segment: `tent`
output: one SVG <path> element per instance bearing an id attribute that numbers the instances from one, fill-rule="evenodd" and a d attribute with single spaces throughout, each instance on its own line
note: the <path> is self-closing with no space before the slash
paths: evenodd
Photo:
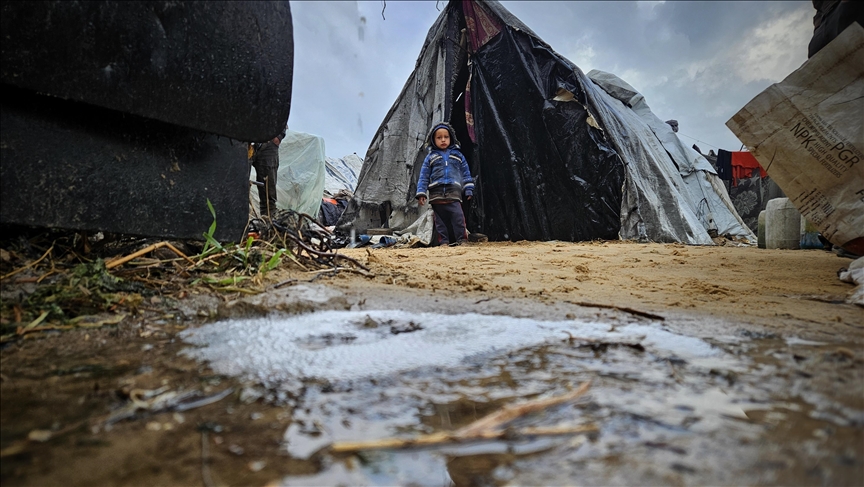
<path id="1" fill-rule="evenodd" d="M 608 74 L 595 72 L 596 82 L 556 52 L 497 2 L 450 1 L 429 31 L 414 70 L 375 135 L 365 157 L 354 196 L 339 222 L 340 230 L 362 232 L 373 226 L 402 230 L 422 217 L 414 197 L 420 167 L 425 156 L 424 139 L 432 123 L 446 119 L 453 125 L 476 182 L 475 197 L 466 208 L 469 230 L 486 234 L 492 240 L 540 240 L 643 239 L 694 244 L 713 244 L 709 229 L 756 240 L 735 212 L 709 163 L 692 150 L 688 152 L 664 122 L 659 125 L 637 91 Z"/>
<path id="2" fill-rule="evenodd" d="M 673 127 L 656 116 L 650 109 L 643 95 L 623 80 L 612 74 L 593 69 L 588 74 L 589 78 L 638 117 L 642 124 L 632 120 L 630 138 L 635 131 L 644 144 L 651 144 L 656 139 L 660 143 L 682 178 L 685 199 L 678 204 L 686 204 L 693 210 L 704 227 L 708 230 L 716 230 L 719 235 L 729 234 L 754 240 L 751 229 L 739 215 L 722 180 L 718 176 L 717 171 L 702 154 L 682 142 L 677 136 Z M 625 108 L 619 106 L 619 112 L 628 113 Z"/>
<path id="3" fill-rule="evenodd" d="M 318 221 L 322 226 L 329 227 L 333 226 L 337 223 L 355 190 L 359 173 L 362 167 L 363 160 L 355 153 L 341 158 L 326 157 L 325 162 L 325 176 L 324 193 L 320 206 Z"/>
<path id="4" fill-rule="evenodd" d="M 277 209 L 291 210 L 317 217 L 324 189 L 325 173 L 325 146 L 323 137 L 310 134 L 288 130 L 279 147 L 279 155 L 280 161 L 277 179 Z M 259 197 L 257 187 L 250 184 L 250 204 L 253 214 L 259 211 Z M 256 173 L 253 166 L 250 177 L 252 181 L 256 181 Z"/>
<path id="5" fill-rule="evenodd" d="M 346 190 L 353 193 L 356 187 L 359 173 L 362 168 L 363 160 L 355 153 L 339 158 L 326 157 L 325 162 L 325 169 L 326 169 L 324 190 L 332 195 L 336 195 L 339 191 Z"/>

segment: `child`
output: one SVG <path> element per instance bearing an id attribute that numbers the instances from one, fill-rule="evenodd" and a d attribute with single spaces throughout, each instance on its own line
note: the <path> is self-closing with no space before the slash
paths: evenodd
<path id="1" fill-rule="evenodd" d="M 463 190 L 467 201 L 472 198 L 474 185 L 466 159 L 461 152 L 452 126 L 448 123 L 443 122 L 433 126 L 427 140 L 428 153 L 421 167 L 416 198 L 421 206 L 428 200 L 434 211 L 435 227 L 439 237 L 439 244 L 459 245 L 467 239 L 466 225 L 461 203 Z"/>

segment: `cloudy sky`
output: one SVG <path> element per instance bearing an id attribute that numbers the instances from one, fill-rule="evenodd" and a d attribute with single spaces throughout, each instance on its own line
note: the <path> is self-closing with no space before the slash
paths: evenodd
<path id="1" fill-rule="evenodd" d="M 500 2 L 560 54 L 576 64 L 584 73 L 597 68 L 617 75 L 642 92 L 656 116 L 680 121 L 679 136 L 689 145 L 695 143 L 705 152 L 709 149 L 739 150 L 741 144 L 724 123 L 760 91 L 785 77 L 806 61 L 807 45 L 813 32 L 812 17 L 815 12 L 810 1 L 735 2 L 678 1 L 540 2 L 504 1 Z M 356 152 L 363 157 L 374 134 L 414 68 L 426 34 L 447 1 L 397 1 L 383 2 L 291 2 L 295 41 L 295 60 L 290 129 L 323 136 L 329 157 L 339 157 Z"/>

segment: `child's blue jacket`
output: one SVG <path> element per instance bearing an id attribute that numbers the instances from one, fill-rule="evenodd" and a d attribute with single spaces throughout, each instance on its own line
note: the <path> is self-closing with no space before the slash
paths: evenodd
<path id="1" fill-rule="evenodd" d="M 462 188 L 466 196 L 472 196 L 474 185 L 466 159 L 457 146 L 453 145 L 445 150 L 437 149 L 431 150 L 422 164 L 418 181 L 417 192 L 415 197 L 424 196 L 428 198 L 428 189 L 441 185 L 454 185 Z"/>

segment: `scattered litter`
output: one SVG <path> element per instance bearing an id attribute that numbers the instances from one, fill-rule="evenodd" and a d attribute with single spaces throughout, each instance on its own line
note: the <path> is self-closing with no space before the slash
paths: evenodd
<path id="1" fill-rule="evenodd" d="M 838 271 L 838 276 L 841 281 L 856 284 L 856 288 L 848 295 L 846 302 L 860 306 L 864 306 L 864 257 L 860 257 L 851 262 L 849 266 Z"/>

